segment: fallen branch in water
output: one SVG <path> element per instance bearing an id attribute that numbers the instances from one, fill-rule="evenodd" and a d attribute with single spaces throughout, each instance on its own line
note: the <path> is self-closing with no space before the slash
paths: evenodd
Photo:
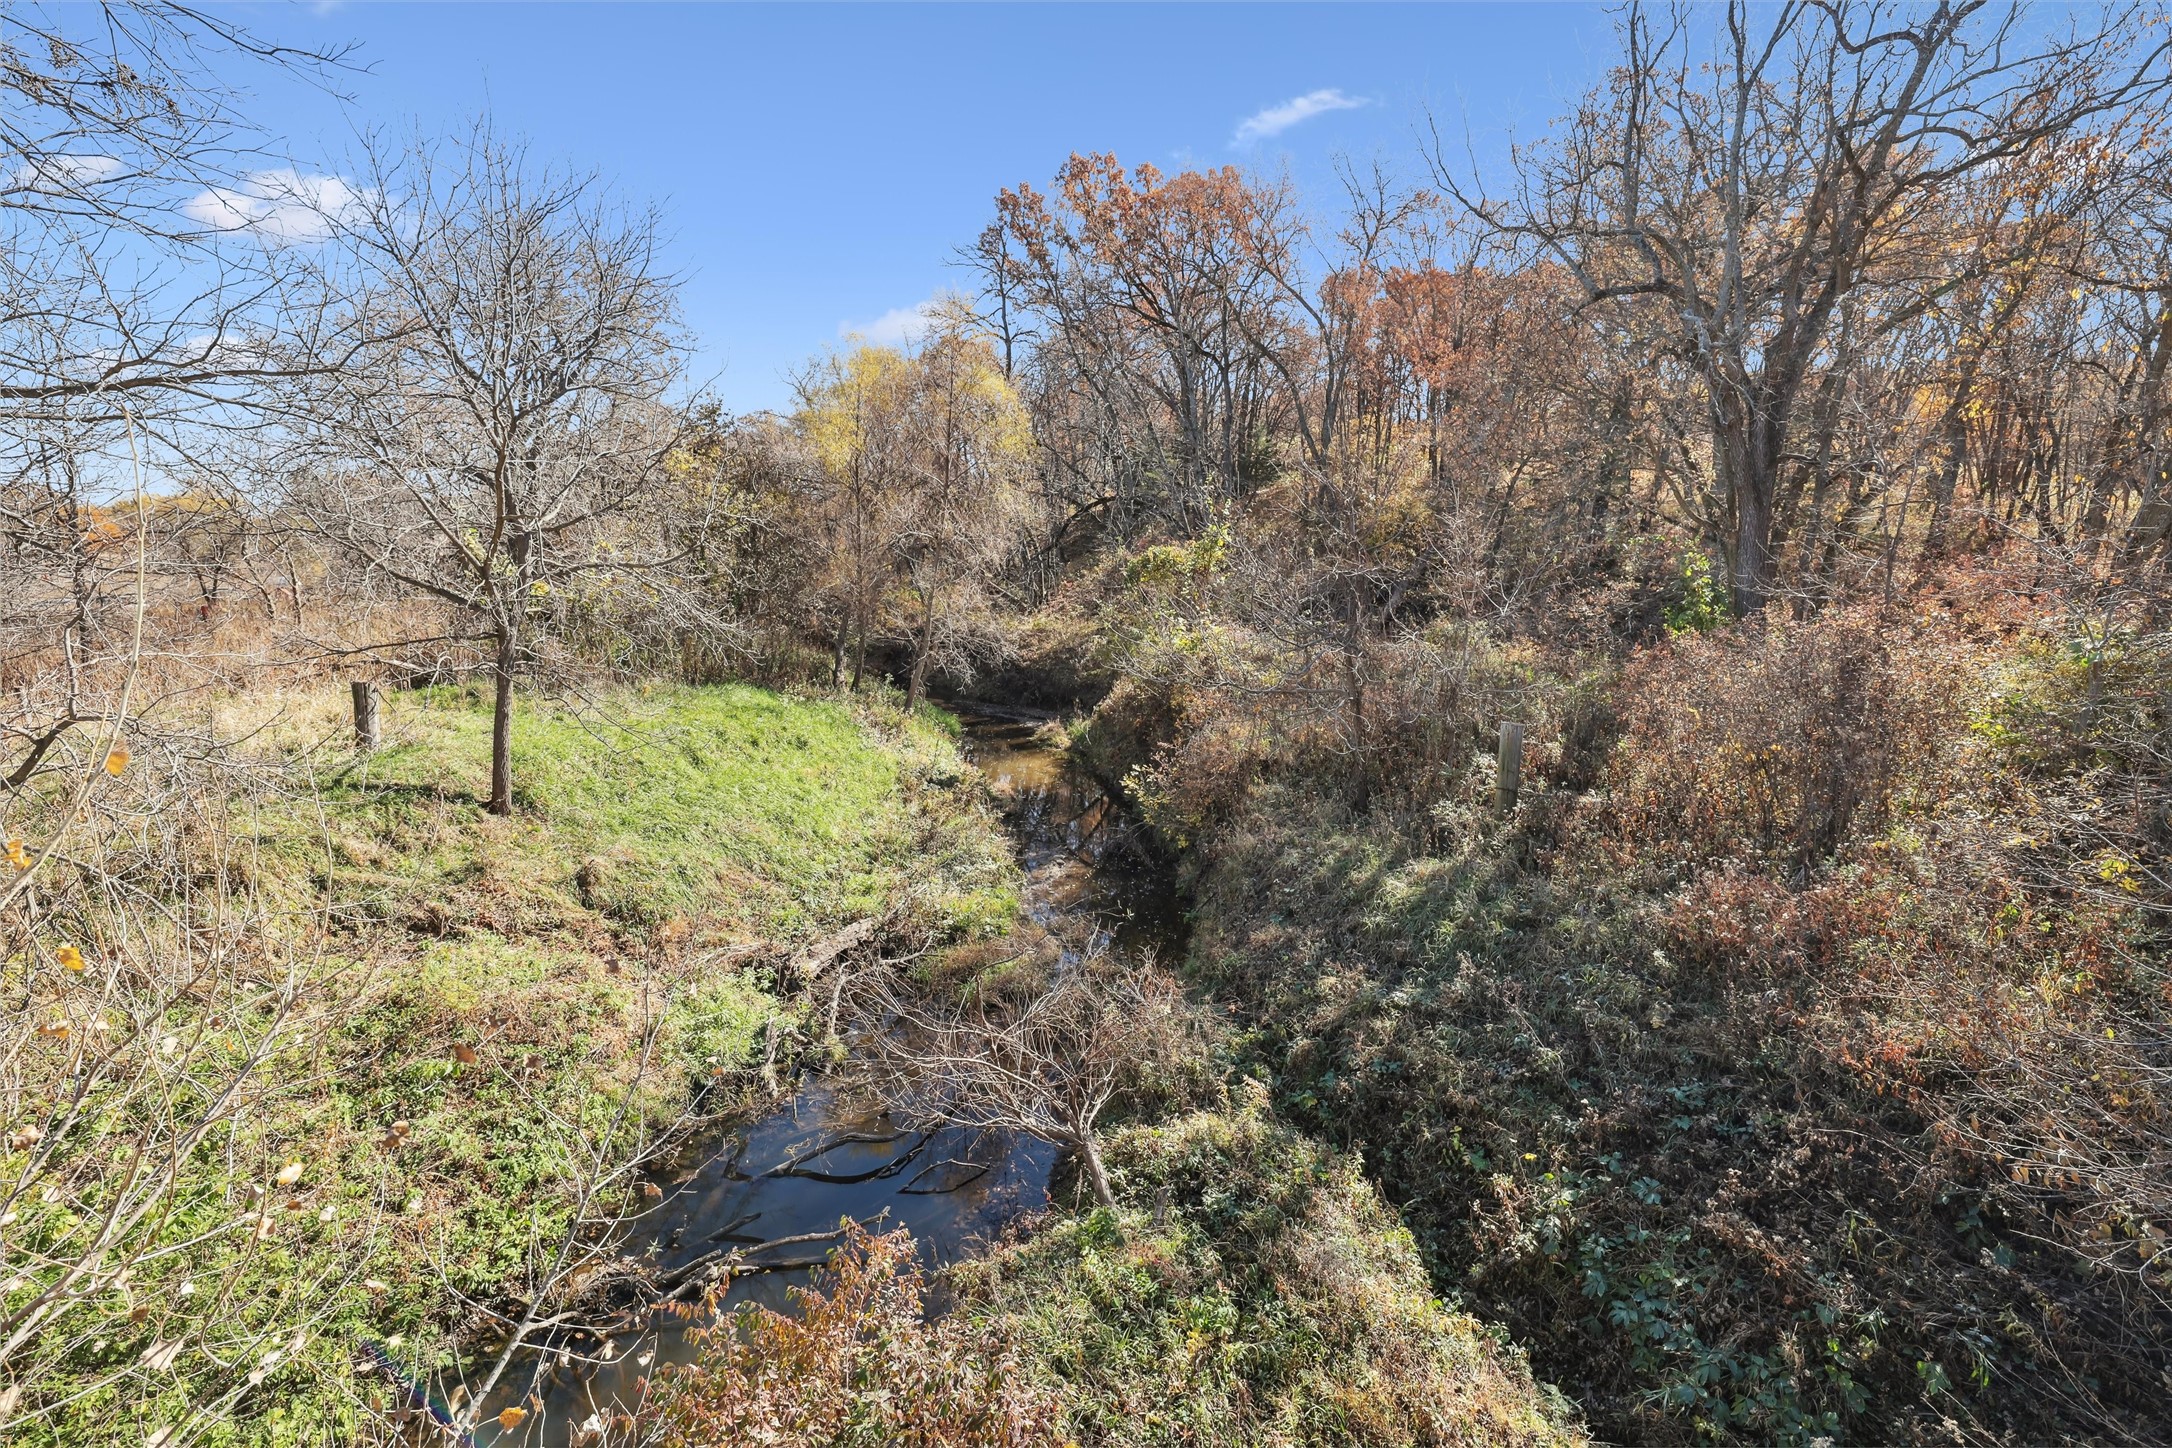
<path id="1" fill-rule="evenodd" d="M 652 1298 L 646 1306 L 651 1309 L 676 1301 L 691 1300 L 693 1290 L 719 1279 L 775 1271 L 819 1267 L 827 1260 L 827 1254 L 820 1258 L 777 1262 L 749 1262 L 730 1260 L 746 1253 L 840 1239 L 850 1228 L 842 1225 L 829 1231 L 780 1237 L 751 1246 L 734 1246 L 715 1249 L 654 1278 L 654 1284 L 663 1294 Z"/>

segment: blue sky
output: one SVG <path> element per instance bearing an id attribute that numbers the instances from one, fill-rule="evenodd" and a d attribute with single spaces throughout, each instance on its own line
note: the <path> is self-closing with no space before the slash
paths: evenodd
<path id="1" fill-rule="evenodd" d="M 1270 172 L 1286 167 L 1310 202 L 1332 203 L 1334 158 L 1380 159 L 1415 181 L 1423 174 L 1417 137 L 1430 112 L 1460 135 L 1466 123 L 1483 163 L 1500 157 L 1510 135 L 1533 136 L 1594 81 L 1612 53 L 1606 14 L 1586 5 L 1098 5 L 388 4 L 254 5 L 232 11 L 271 39 L 359 45 L 345 105 L 296 85 L 261 86 L 251 113 L 306 171 L 333 170 L 359 125 L 454 129 L 483 109 L 545 156 L 598 170 L 627 196 L 663 204 L 704 376 L 735 410 L 788 404 L 786 374 L 853 325 L 883 335 L 913 306 L 962 278 L 944 262 L 988 222 L 996 189 L 1025 180 L 1044 186 L 1070 151 L 1106 150 L 1168 169 L 1233 162 Z"/>

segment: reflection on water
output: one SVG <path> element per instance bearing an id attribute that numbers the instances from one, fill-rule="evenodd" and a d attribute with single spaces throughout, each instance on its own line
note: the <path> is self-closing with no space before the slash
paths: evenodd
<path id="1" fill-rule="evenodd" d="M 849 1218 L 877 1230 L 910 1229 L 929 1268 L 956 1260 L 1022 1213 L 1043 1208 L 1056 1150 L 1037 1140 L 993 1132 L 909 1130 L 818 1078 L 778 1110 L 729 1138 L 721 1151 L 688 1177 L 667 1185 L 662 1200 L 634 1224 L 653 1269 L 667 1282 L 709 1262 L 737 1262 L 723 1303 L 787 1307 L 789 1287 L 805 1285 L 827 1254 L 842 1219 Z M 646 1379 L 662 1364 L 691 1360 L 695 1350 L 678 1316 L 661 1311 L 641 1315 L 601 1341 L 589 1335 L 519 1365 L 516 1381 L 502 1385 L 488 1406 L 541 1404 L 542 1411 L 515 1433 L 477 1435 L 481 1442 L 566 1443 L 578 1428 L 638 1405 Z"/>
<path id="2" fill-rule="evenodd" d="M 698 1170 L 664 1185 L 664 1196 L 636 1222 L 625 1252 L 642 1257 L 662 1281 L 694 1281 L 714 1266 L 736 1263 L 723 1302 L 786 1308 L 789 1288 L 806 1284 L 846 1217 L 880 1230 L 908 1227 L 930 1269 L 966 1257 L 1021 1215 L 1045 1207 L 1055 1147 L 1006 1132 L 906 1129 L 826 1079 L 812 1079 L 777 1110 L 730 1135 Z M 1023 909 L 1038 923 L 1078 946 L 1173 950 L 1182 925 L 1167 887 L 1118 867 L 1121 820 L 1109 798 L 1072 778 L 1061 752 L 1042 741 L 1045 716 L 967 706 L 958 710 L 966 725 L 966 752 L 988 777 L 1002 804 L 1026 877 Z M 645 1383 L 660 1365 L 691 1359 L 694 1349 L 678 1316 L 659 1309 L 612 1327 L 607 1338 L 587 1333 L 520 1361 L 485 1406 L 527 1406 L 532 1414 L 513 1431 L 501 1431 L 487 1416 L 476 1441 L 549 1447 L 581 1441 L 640 1403 Z"/>
<path id="3" fill-rule="evenodd" d="M 1074 942 L 1103 944 L 1125 953 L 1150 951 L 1171 962 L 1181 955 L 1184 926 L 1175 891 L 1166 877 L 1141 862 L 1130 849 L 1132 825 L 1107 793 L 1072 770 L 1063 752 L 1045 743 L 1049 715 L 982 705 L 950 705 L 965 725 L 967 752 L 997 790 L 1027 878 L 1023 909 L 1031 919 Z"/>

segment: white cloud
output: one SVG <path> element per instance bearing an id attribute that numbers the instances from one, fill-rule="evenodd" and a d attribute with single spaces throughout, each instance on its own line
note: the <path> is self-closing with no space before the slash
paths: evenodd
<path id="1" fill-rule="evenodd" d="M 118 158 L 101 155 L 53 154 L 22 161 L 10 175 L 11 189 L 27 189 L 52 194 L 62 194 L 76 191 L 111 179 L 125 169 L 125 163 Z"/>
<path id="2" fill-rule="evenodd" d="M 937 299 L 931 298 L 910 306 L 891 309 L 872 321 L 857 323 L 841 323 L 838 329 L 840 337 L 857 338 L 873 344 L 885 346 L 908 346 L 918 341 L 937 312 L 939 304 Z"/>
<path id="3" fill-rule="evenodd" d="M 211 231 L 250 233 L 275 245 L 312 243 L 326 240 L 340 223 L 353 219 L 370 197 L 338 176 L 299 173 L 289 168 L 252 172 L 234 187 L 209 187 L 182 206 L 184 216 Z"/>
<path id="4" fill-rule="evenodd" d="M 1318 115 L 1333 111 L 1360 108 L 1369 103 L 1363 98 L 1348 97 L 1337 88 L 1317 90 L 1260 111 L 1242 121 L 1236 130 L 1231 144 L 1240 146 L 1276 136 L 1296 125 Z"/>

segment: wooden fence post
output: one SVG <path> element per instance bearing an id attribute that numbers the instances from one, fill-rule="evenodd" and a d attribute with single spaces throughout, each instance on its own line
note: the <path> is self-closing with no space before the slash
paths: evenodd
<path id="1" fill-rule="evenodd" d="M 1497 758 L 1496 803 L 1498 812 L 1504 817 L 1513 811 L 1518 798 L 1524 741 L 1524 725 L 1519 722 L 1504 721 L 1500 724 Z"/>
<path id="2" fill-rule="evenodd" d="M 374 683 L 358 679 L 351 684 L 356 747 L 363 752 L 374 751 L 380 744 L 379 696 Z"/>

